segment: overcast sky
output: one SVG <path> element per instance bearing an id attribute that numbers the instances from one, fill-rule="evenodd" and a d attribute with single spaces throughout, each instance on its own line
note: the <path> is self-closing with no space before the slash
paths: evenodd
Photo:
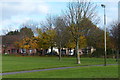
<path id="1" fill-rule="evenodd" d="M 45 0 L 41 1 L 37 0 L 1 0 L 0 3 L 0 35 L 2 34 L 2 30 L 7 30 L 7 29 L 11 30 L 15 30 L 20 28 L 20 25 L 25 24 L 27 22 L 33 23 L 35 22 L 40 23 L 40 22 L 45 20 L 45 19 L 48 14 L 55 15 L 61 15 L 61 11 L 66 9 L 67 2 L 71 0 L 48 0 L 50 1 Z M 117 21 L 118 19 L 118 1 L 120 0 L 104 0 L 106 1 L 102 0 L 92 0 L 90 1 L 94 1 L 97 6 L 98 4 L 97 13 L 98 11 L 98 15 L 101 19 L 101 23 L 97 26 L 102 27 L 103 25 L 102 26 L 103 22 L 103 8 L 99 5 L 104 4 L 106 5 L 107 25 L 111 24 L 113 21 Z"/>

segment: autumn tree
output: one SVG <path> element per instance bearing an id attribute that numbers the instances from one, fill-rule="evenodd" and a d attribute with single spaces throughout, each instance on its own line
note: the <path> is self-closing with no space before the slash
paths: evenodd
<path id="1" fill-rule="evenodd" d="M 26 37 L 27 38 L 22 39 L 19 44 L 20 46 L 20 48 L 26 49 L 30 49 L 30 40 L 31 42 L 30 38 Z"/>
<path id="2" fill-rule="evenodd" d="M 28 38 L 30 37 L 26 37 L 22 39 L 23 40 L 17 41 L 15 42 L 15 46 L 18 48 L 30 50 L 31 49 L 37 49 L 38 48 L 38 44 L 39 38 L 38 37 L 34 37 Z"/>
<path id="3" fill-rule="evenodd" d="M 44 52 L 45 54 L 45 50 L 49 48 L 50 46 L 51 48 L 51 52 L 52 50 L 52 49 L 54 46 L 55 45 L 54 38 L 56 34 L 55 30 L 51 30 L 41 31 L 43 30 L 39 28 L 38 30 L 37 28 L 38 36 L 40 39 L 38 43 L 39 47 L 40 48 L 44 50 Z"/>
<path id="4" fill-rule="evenodd" d="M 80 36 L 79 46 L 80 50 L 82 48 L 86 48 L 87 46 L 87 41 L 85 36 Z"/>
<path id="5" fill-rule="evenodd" d="M 50 14 L 48 14 L 45 21 L 41 22 L 41 30 L 46 33 L 49 38 L 49 42 L 51 50 L 51 53 L 53 53 L 53 48 L 55 45 L 55 40 L 54 42 L 56 34 L 56 30 L 54 28 L 54 17 Z"/>
<path id="6" fill-rule="evenodd" d="M 51 48 L 51 53 L 53 53 L 53 47 L 55 46 L 55 42 L 56 32 L 54 29 L 48 29 L 50 30 L 46 30 L 46 33 L 49 39 L 48 40 L 50 41 L 48 41 Z"/>
<path id="7" fill-rule="evenodd" d="M 68 9 L 65 13 L 66 20 L 68 21 L 68 24 L 70 28 L 69 30 L 72 34 L 73 37 L 75 41 L 76 47 L 76 51 L 77 57 L 76 55 L 77 59 L 77 64 L 78 64 L 82 63 L 80 61 L 80 57 L 79 52 L 78 49 L 79 51 L 79 46 L 80 36 L 84 36 L 88 31 L 89 30 L 89 26 L 86 26 L 86 23 L 85 23 L 87 19 L 92 20 L 93 20 L 93 17 L 95 21 L 95 8 L 97 7 L 92 4 L 94 3 L 89 2 L 85 0 L 86 1 L 80 0 L 75 1 L 77 2 L 70 2 L 68 5 Z"/>

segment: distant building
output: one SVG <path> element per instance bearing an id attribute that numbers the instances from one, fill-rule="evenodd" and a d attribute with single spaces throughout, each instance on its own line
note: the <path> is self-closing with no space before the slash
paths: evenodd
<path id="1" fill-rule="evenodd" d="M 36 49 L 28 49 L 30 50 L 26 49 L 22 49 L 16 46 L 15 47 L 15 42 L 18 41 L 20 41 L 20 37 L 17 35 L 3 35 L 5 36 L 0 36 L 0 40 L 2 37 L 2 42 L 1 40 L 2 44 L 0 44 L 0 53 L 5 54 L 17 54 L 22 53 L 25 54 L 23 53 L 31 54 L 36 53 Z"/>
<path id="2" fill-rule="evenodd" d="M 15 35 L 8 35 L 6 36 L 0 36 L 2 39 L 2 46 L 1 44 L 2 50 L 1 51 L 4 55 L 5 53 L 12 54 L 16 54 L 20 52 L 20 51 L 16 46 L 15 48 L 14 42 L 19 41 L 19 36 Z"/>
<path id="3" fill-rule="evenodd" d="M 118 3 L 118 22 L 120 22 L 120 0 Z"/>

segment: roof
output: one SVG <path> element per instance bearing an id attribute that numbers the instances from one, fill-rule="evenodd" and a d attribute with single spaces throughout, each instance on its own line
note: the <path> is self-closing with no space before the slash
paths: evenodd
<path id="1" fill-rule="evenodd" d="M 2 37 L 2 44 L 13 44 L 15 42 L 20 40 L 20 37 L 17 35 L 4 35 L 6 36 L 0 36 L 1 37 Z"/>

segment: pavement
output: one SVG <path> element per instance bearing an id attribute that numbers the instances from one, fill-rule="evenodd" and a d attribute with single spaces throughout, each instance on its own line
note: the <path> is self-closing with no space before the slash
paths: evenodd
<path id="1" fill-rule="evenodd" d="M 55 70 L 67 69 L 71 68 L 84 67 L 97 66 L 105 66 L 103 64 L 101 65 L 90 65 L 80 66 L 68 67 L 62 67 L 56 68 L 44 69 L 34 70 L 24 71 L 20 71 L 12 72 L 0 73 L 0 75 L 6 75 L 16 74 L 20 73 L 18 74 L 23 73 L 36 72 L 44 71 Z M 109 65 L 119 65 L 117 64 L 106 64 Z"/>

